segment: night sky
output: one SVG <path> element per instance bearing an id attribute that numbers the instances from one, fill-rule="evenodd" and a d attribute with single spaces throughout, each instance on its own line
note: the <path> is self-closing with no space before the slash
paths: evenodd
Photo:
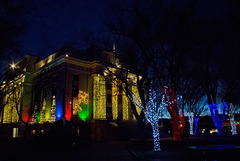
<path id="1" fill-rule="evenodd" d="M 107 31 L 103 23 L 105 12 L 105 6 L 108 0 L 43 0 L 33 0 L 31 4 L 29 13 L 27 16 L 28 28 L 25 35 L 20 38 L 21 45 L 23 48 L 23 53 L 27 53 L 36 55 L 42 58 L 47 56 L 63 46 L 68 43 L 75 42 L 80 43 L 81 39 L 80 37 L 82 33 L 92 32 L 97 35 L 99 34 L 103 34 Z"/>
<path id="2" fill-rule="evenodd" d="M 104 24 L 104 20 L 106 20 L 106 7 L 111 0 L 31 0 L 29 6 L 29 12 L 27 16 L 27 29 L 25 34 L 19 38 L 22 49 L 22 53 L 27 54 L 33 54 L 43 58 L 47 56 L 52 53 L 66 44 L 74 42 L 79 44 L 83 43 L 81 37 L 83 33 L 88 33 L 92 32 L 96 37 L 109 33 Z M 200 16 L 204 18 L 209 17 L 214 17 L 217 19 L 224 19 L 224 15 L 229 12 L 230 12 L 232 7 L 228 1 L 220 0 L 222 1 L 215 0 L 210 1 L 205 1 L 199 5 L 196 9 L 196 13 Z"/>

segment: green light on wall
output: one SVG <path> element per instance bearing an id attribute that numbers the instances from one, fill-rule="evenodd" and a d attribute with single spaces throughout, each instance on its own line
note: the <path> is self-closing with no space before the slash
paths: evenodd
<path id="1" fill-rule="evenodd" d="M 89 116 L 89 107 L 86 105 L 82 105 L 81 107 L 82 111 L 81 109 L 78 113 L 80 119 L 84 121 L 86 121 Z"/>
<path id="2" fill-rule="evenodd" d="M 37 122 L 41 121 L 40 120 L 40 112 L 38 110 L 37 115 Z"/>

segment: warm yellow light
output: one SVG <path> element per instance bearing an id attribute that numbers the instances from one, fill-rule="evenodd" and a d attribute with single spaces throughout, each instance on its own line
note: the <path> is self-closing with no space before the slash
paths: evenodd
<path id="1" fill-rule="evenodd" d="M 16 66 L 13 62 L 11 65 L 10 63 L 10 67 L 14 69 Z"/>
<path id="2" fill-rule="evenodd" d="M 95 76 L 94 75 L 94 79 L 93 96 L 93 118 L 96 119 L 106 119 L 106 92 L 105 79 L 99 75 Z"/>
<path id="3" fill-rule="evenodd" d="M 129 118 L 129 110 L 128 110 L 130 105 L 128 101 L 128 99 L 125 92 L 122 92 L 122 100 L 123 114 L 123 120 L 128 120 Z M 123 83 L 123 88 L 125 88 L 125 86 Z"/>
<path id="4" fill-rule="evenodd" d="M 64 56 L 69 57 L 69 55 L 67 54 Z"/>
<path id="5" fill-rule="evenodd" d="M 118 104 L 118 96 L 119 92 L 118 91 L 118 87 L 116 86 L 117 82 L 115 80 L 112 84 L 112 110 L 113 120 L 116 120 L 118 116 L 118 107 L 119 109 Z"/>
<path id="6" fill-rule="evenodd" d="M 74 99 L 73 104 L 73 115 L 77 115 L 78 111 L 81 111 L 82 110 L 81 105 L 82 104 L 88 104 L 88 94 L 86 92 L 82 91 L 79 90 L 79 92 L 77 98 Z"/>

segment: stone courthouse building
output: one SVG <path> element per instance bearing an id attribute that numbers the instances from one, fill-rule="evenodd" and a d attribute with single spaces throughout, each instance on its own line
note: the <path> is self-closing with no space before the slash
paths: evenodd
<path id="1" fill-rule="evenodd" d="M 114 72 L 118 68 L 122 67 L 120 62 L 113 51 L 103 51 L 91 49 L 85 50 L 80 50 L 69 46 L 65 46 L 42 60 L 33 55 L 26 55 L 15 63 L 11 68 L 6 71 L 5 78 L 1 86 L 1 93 L 2 97 L 1 104 L 3 108 L 1 112 L 1 121 L 2 127 L 10 127 L 8 134 L 12 136 L 17 134 L 21 135 L 18 129 L 18 124 L 23 121 L 32 125 L 36 124 L 40 125 L 46 123 L 50 124 L 60 120 L 68 121 L 77 123 L 80 122 L 96 122 L 96 120 L 110 121 L 119 120 L 135 120 L 131 109 L 129 100 L 124 92 L 119 86 L 119 82 L 115 80 L 113 76 L 108 69 Z M 138 96 L 135 74 L 129 74 L 129 81 L 131 81 L 131 90 Z"/>

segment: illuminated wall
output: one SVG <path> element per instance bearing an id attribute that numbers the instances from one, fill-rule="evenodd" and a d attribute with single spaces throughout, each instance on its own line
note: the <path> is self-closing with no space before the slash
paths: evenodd
<path id="1" fill-rule="evenodd" d="M 89 104 L 88 102 L 89 98 L 88 100 L 88 95 L 87 93 L 83 91 L 79 91 L 78 94 L 78 96 L 73 98 L 73 115 L 78 115 L 79 118 L 84 121 L 88 119 L 89 115 L 89 108 L 88 104 Z"/>
<path id="2" fill-rule="evenodd" d="M 46 113 L 45 114 L 45 121 L 49 121 L 50 115 L 50 111 L 52 106 L 51 95 L 48 91 L 46 94 L 46 98 L 45 103 L 46 101 L 45 110 Z"/>
<path id="3" fill-rule="evenodd" d="M 8 104 L 4 107 L 3 122 L 4 123 L 17 123 L 19 119 L 19 117 L 17 113 L 16 107 L 15 107 L 16 105 L 14 101 L 13 102 L 12 97 L 9 98 L 12 99 L 8 101 Z M 18 109 L 20 108 L 18 107 L 17 107 Z"/>
<path id="4" fill-rule="evenodd" d="M 115 81 L 113 82 L 112 83 L 112 112 L 113 120 L 116 120 L 118 116 L 118 99 L 119 91 L 117 85 L 116 86 L 117 82 Z"/>
<path id="5" fill-rule="evenodd" d="M 130 104 L 129 103 L 129 99 L 126 95 L 125 92 L 122 92 L 122 99 L 123 113 L 123 120 L 128 120 L 129 118 L 129 108 Z"/>
<path id="6" fill-rule="evenodd" d="M 32 77 L 30 73 L 26 73 L 24 82 L 23 93 L 23 103 L 22 107 L 23 106 L 21 110 L 23 120 L 26 122 L 27 122 L 28 118 L 29 118 L 32 100 Z M 31 121 L 31 117 L 29 121 L 30 123 Z"/>
<path id="7" fill-rule="evenodd" d="M 93 119 L 106 119 L 106 91 L 105 78 L 102 76 L 98 75 L 94 75 L 93 78 L 93 110 Z"/>
<path id="8" fill-rule="evenodd" d="M 17 108 L 19 112 L 20 110 L 20 102 L 23 101 L 22 93 L 23 89 L 24 77 L 25 76 L 21 75 L 11 82 L 7 88 L 6 86 L 6 93 L 8 93 L 4 98 L 5 106 L 3 112 L 3 123 L 16 123 L 19 121 L 19 117 L 17 112 Z"/>
<path id="9" fill-rule="evenodd" d="M 64 97 L 65 101 L 65 119 L 67 120 L 71 120 L 72 109 L 71 105 L 72 107 L 72 83 L 73 79 L 72 78 L 72 73 L 70 69 L 69 71 L 68 67 L 66 70 L 65 68 L 65 78 L 63 82 L 64 82 L 65 86 L 64 85 L 65 91 L 65 97 L 64 95 L 65 99 Z"/>
<path id="10" fill-rule="evenodd" d="M 61 90 L 57 90 L 56 101 L 56 120 L 60 120 L 62 118 L 62 114 L 63 106 L 62 108 L 63 102 L 63 94 Z"/>
<path id="11" fill-rule="evenodd" d="M 122 113 L 122 119 L 124 120 L 128 120 L 129 118 L 129 106 L 130 106 L 128 98 L 127 99 L 126 95 L 124 91 L 119 91 L 119 88 L 117 86 L 118 83 L 116 81 L 112 83 L 112 110 L 113 120 L 116 120 L 118 117 L 119 113 Z M 119 98 L 119 97 L 121 97 L 120 101 Z M 122 83 L 121 85 L 123 85 Z"/>
<path id="12" fill-rule="evenodd" d="M 124 91 L 120 91 L 118 85 L 124 85 L 120 82 L 114 81 L 113 80 L 111 89 L 112 105 L 111 104 L 112 112 L 112 116 L 113 120 L 117 120 L 119 116 L 119 114 L 122 114 L 122 119 L 124 120 L 128 120 L 132 118 L 134 116 L 129 116 L 134 114 L 131 113 L 131 108 L 130 106 L 129 99 L 126 95 Z M 106 119 L 106 90 L 107 92 L 105 81 L 103 76 L 95 75 L 94 74 L 93 101 L 93 119 Z M 137 86 L 133 86 L 132 89 L 135 94 L 139 99 L 139 95 L 138 91 Z M 140 114 L 141 110 L 140 108 L 137 108 L 138 113 Z"/>

